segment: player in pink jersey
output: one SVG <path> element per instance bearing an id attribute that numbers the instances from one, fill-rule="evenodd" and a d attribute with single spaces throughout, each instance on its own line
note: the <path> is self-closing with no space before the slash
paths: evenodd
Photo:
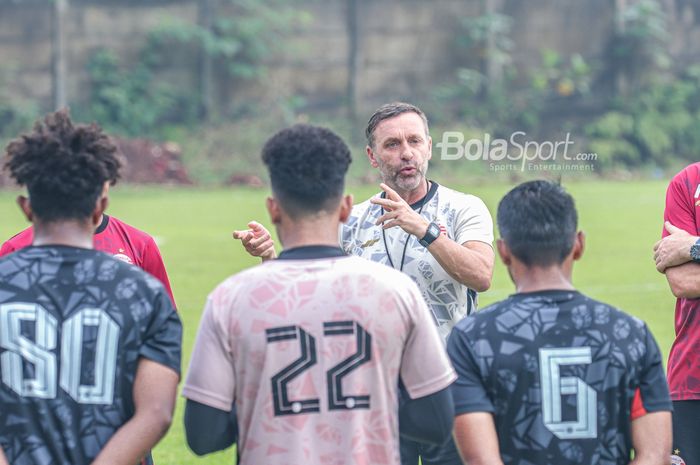
<path id="1" fill-rule="evenodd" d="M 343 195 L 345 173 L 350 162 L 350 151 L 340 138 L 328 130 L 302 124 L 277 133 L 263 148 L 263 159 L 270 173 L 273 196 L 267 200 L 267 207 L 284 249 L 278 258 L 228 278 L 208 296 L 183 393 L 187 400 L 185 423 L 188 444 L 198 455 L 222 449 L 237 441 L 241 464 L 399 465 L 399 415 L 403 432 L 417 439 L 441 445 L 451 433 L 454 407 L 448 387 L 456 378 L 430 314 L 416 285 L 405 274 L 357 257 L 348 256 L 337 246 L 338 225 L 349 217 L 353 198 Z M 402 382 L 411 399 L 399 409 L 398 386 Z"/>
<path id="2" fill-rule="evenodd" d="M 676 338 L 670 351 L 667 369 L 670 391 L 674 409 L 673 419 L 674 453 L 677 464 L 683 461 L 689 465 L 700 463 L 700 190 L 700 163 L 693 163 L 676 175 L 668 187 L 666 198 L 664 238 L 654 246 L 657 270 L 665 274 L 674 295 L 677 299 L 675 310 L 675 326 Z"/>
<path id="3" fill-rule="evenodd" d="M 139 267 L 158 279 L 165 287 L 174 305 L 175 303 L 167 273 L 159 250 L 153 238 L 148 234 L 113 217 L 103 214 L 99 225 L 95 231 L 93 238 L 93 245 L 95 249 L 112 255 L 116 258 Z M 32 225 L 6 241 L 0 248 L 0 257 L 4 256 L 31 245 L 35 235 Z"/>

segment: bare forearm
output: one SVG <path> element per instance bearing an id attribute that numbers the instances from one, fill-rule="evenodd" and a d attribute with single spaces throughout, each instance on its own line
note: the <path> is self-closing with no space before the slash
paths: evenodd
<path id="1" fill-rule="evenodd" d="M 494 262 L 494 252 L 486 243 L 477 251 L 457 243 L 445 236 L 441 236 L 428 247 L 429 252 L 434 256 L 436 260 L 453 279 L 479 292 L 487 291 L 491 284 Z"/>
<path id="2" fill-rule="evenodd" d="M 682 265 L 672 267 L 665 270 L 665 274 L 674 296 L 681 298 L 687 298 L 691 299 L 700 298 L 700 264 L 692 263 L 687 263 Z"/>
<path id="3" fill-rule="evenodd" d="M 93 465 L 136 465 L 149 452 L 166 433 L 171 422 L 157 416 L 144 413 L 135 416 L 121 427 L 117 432 L 108 442 L 93 463 Z"/>
<path id="4" fill-rule="evenodd" d="M 492 414 L 484 412 L 460 415 L 455 418 L 454 429 L 454 439 L 464 463 L 468 465 L 504 465 L 500 456 L 499 444 Z"/>
<path id="5" fill-rule="evenodd" d="M 629 465 L 668 465 L 670 457 L 672 442 L 671 412 L 665 411 L 649 413 L 633 421 L 631 425 L 632 444 L 635 451 L 635 458 Z"/>
<path id="6" fill-rule="evenodd" d="M 3 451 L 2 447 L 0 447 L 0 465 L 9 465 Z"/>

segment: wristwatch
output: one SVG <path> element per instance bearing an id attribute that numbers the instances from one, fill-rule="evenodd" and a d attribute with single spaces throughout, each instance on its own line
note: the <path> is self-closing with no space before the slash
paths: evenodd
<path id="1" fill-rule="evenodd" d="M 438 238 L 441 232 L 438 224 L 432 221 L 428 226 L 425 236 L 418 241 L 423 246 L 427 248 L 430 244 Z"/>
<path id="2" fill-rule="evenodd" d="M 691 246 L 690 251 L 690 256 L 693 262 L 700 263 L 700 238 L 698 238 L 698 240 Z"/>

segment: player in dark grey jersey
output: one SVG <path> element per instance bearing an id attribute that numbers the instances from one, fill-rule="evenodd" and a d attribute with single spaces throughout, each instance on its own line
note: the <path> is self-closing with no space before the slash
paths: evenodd
<path id="1" fill-rule="evenodd" d="M 459 449 L 467 463 L 496 465 L 571 464 L 621 465 L 630 463 L 632 448 L 635 452 L 634 465 L 668 464 L 671 445 L 671 404 L 658 346 L 644 322 L 577 292 L 572 283 L 573 262 L 582 256 L 585 236 L 577 230 L 577 216 L 573 199 L 559 185 L 545 181 L 532 181 L 520 185 L 507 194 L 499 205 L 497 219 L 502 239 L 498 240 L 498 251 L 516 286 L 516 294 L 465 319 L 455 327 L 448 341 L 448 352 L 459 377 L 452 389 L 456 408 L 455 435 Z"/>
<path id="2" fill-rule="evenodd" d="M 166 432 L 171 422 L 180 370 L 181 323 L 161 282 L 141 270 L 103 253 L 92 250 L 94 230 L 107 204 L 106 185 L 115 179 L 119 166 L 114 146 L 98 126 L 73 125 L 66 112 L 56 112 L 35 125 L 34 131 L 11 142 L 7 149 L 6 167 L 18 184 L 26 186 L 30 197 L 20 196 L 17 201 L 28 219 L 34 223 L 34 244 L 0 260 L 0 465 L 93 465 L 150 463 L 149 451 Z"/>

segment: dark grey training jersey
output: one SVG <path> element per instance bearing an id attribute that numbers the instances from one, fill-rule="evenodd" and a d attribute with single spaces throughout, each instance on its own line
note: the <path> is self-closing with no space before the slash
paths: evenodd
<path id="1" fill-rule="evenodd" d="M 42 246 L 23 249 L 0 260 L 0 444 L 11 465 L 81 465 L 90 463 L 113 435 L 134 413 L 133 386 L 138 360 L 142 356 L 180 372 L 182 325 L 164 288 L 159 281 L 136 267 L 117 260 L 106 254 L 92 250 L 61 246 Z"/>
<path id="2" fill-rule="evenodd" d="M 448 352 L 459 378 L 452 386 L 457 415 L 472 412 L 490 412 L 494 414 L 502 459 L 507 465 L 558 464 L 628 465 L 632 444 L 630 430 L 633 401 L 637 397 L 642 403 L 636 410 L 651 412 L 672 409 L 658 346 L 644 322 L 574 291 L 544 291 L 514 295 L 466 318 L 455 327 L 448 341 Z"/>

